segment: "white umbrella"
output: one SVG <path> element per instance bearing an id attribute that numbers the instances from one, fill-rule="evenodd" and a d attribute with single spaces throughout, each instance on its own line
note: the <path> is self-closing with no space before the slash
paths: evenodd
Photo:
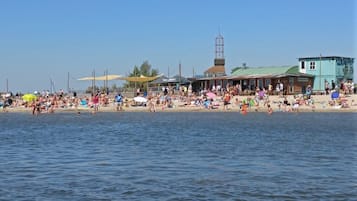
<path id="1" fill-rule="evenodd" d="M 136 102 L 141 103 L 146 103 L 147 101 L 147 99 L 143 97 L 139 96 L 136 97 L 135 96 L 133 100 Z"/>

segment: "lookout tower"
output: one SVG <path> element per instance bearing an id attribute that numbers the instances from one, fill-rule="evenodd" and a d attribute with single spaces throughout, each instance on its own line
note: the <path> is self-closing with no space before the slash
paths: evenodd
<path id="1" fill-rule="evenodd" d="M 215 42 L 215 53 L 214 66 L 211 67 L 204 72 L 204 75 L 207 77 L 217 77 L 224 76 L 226 75 L 225 71 L 225 67 L 224 48 L 224 39 L 222 35 L 220 34 L 216 37 Z"/>
<path id="2" fill-rule="evenodd" d="M 215 42 L 215 54 L 214 65 L 217 66 L 223 66 L 225 65 L 224 52 L 224 39 L 222 35 L 220 34 L 216 37 Z"/>

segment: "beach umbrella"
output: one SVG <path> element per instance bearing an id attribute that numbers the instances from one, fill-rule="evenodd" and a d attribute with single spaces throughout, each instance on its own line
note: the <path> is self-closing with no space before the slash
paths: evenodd
<path id="1" fill-rule="evenodd" d="M 37 98 L 38 97 L 33 94 L 26 94 L 22 96 L 22 99 L 27 102 L 31 102 L 36 100 Z"/>
<path id="2" fill-rule="evenodd" d="M 334 99 L 338 99 L 339 97 L 339 92 L 338 91 L 334 91 L 333 93 L 332 91 L 331 98 Z"/>
<path id="3" fill-rule="evenodd" d="M 216 94 L 212 93 L 213 92 L 209 92 L 205 95 L 209 98 L 212 99 L 216 97 Z"/>
<path id="4" fill-rule="evenodd" d="M 146 103 L 147 101 L 147 99 L 143 97 L 139 96 L 136 97 L 135 96 L 133 100 L 136 102 L 141 103 Z"/>

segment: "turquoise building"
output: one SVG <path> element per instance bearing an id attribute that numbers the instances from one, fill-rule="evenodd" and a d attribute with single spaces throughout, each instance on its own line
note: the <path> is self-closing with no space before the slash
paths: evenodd
<path id="1" fill-rule="evenodd" d="M 332 87 L 332 83 L 335 83 L 335 86 L 339 86 L 341 82 L 353 81 L 354 62 L 354 58 L 347 57 L 333 56 L 322 56 L 318 57 L 306 57 L 298 58 L 299 62 L 299 72 L 304 73 L 310 74 L 315 76 L 313 87 L 313 90 L 316 92 L 325 90 L 325 83 L 328 82 L 330 88 Z"/>

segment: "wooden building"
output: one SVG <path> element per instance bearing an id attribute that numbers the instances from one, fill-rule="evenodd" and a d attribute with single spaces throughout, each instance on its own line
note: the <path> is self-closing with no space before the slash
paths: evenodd
<path id="1" fill-rule="evenodd" d="M 283 84 L 284 94 L 298 94 L 305 93 L 307 86 L 310 85 L 313 87 L 314 79 L 314 75 L 302 73 L 299 72 L 299 66 L 282 66 L 280 67 L 240 67 L 235 70 L 232 75 L 227 77 L 227 80 L 231 81 L 233 85 L 240 84 L 243 91 L 247 93 L 250 91 L 255 91 L 257 87 L 262 89 L 263 88 L 267 89 L 271 83 L 273 91 L 275 91 L 277 85 L 281 83 Z"/>

